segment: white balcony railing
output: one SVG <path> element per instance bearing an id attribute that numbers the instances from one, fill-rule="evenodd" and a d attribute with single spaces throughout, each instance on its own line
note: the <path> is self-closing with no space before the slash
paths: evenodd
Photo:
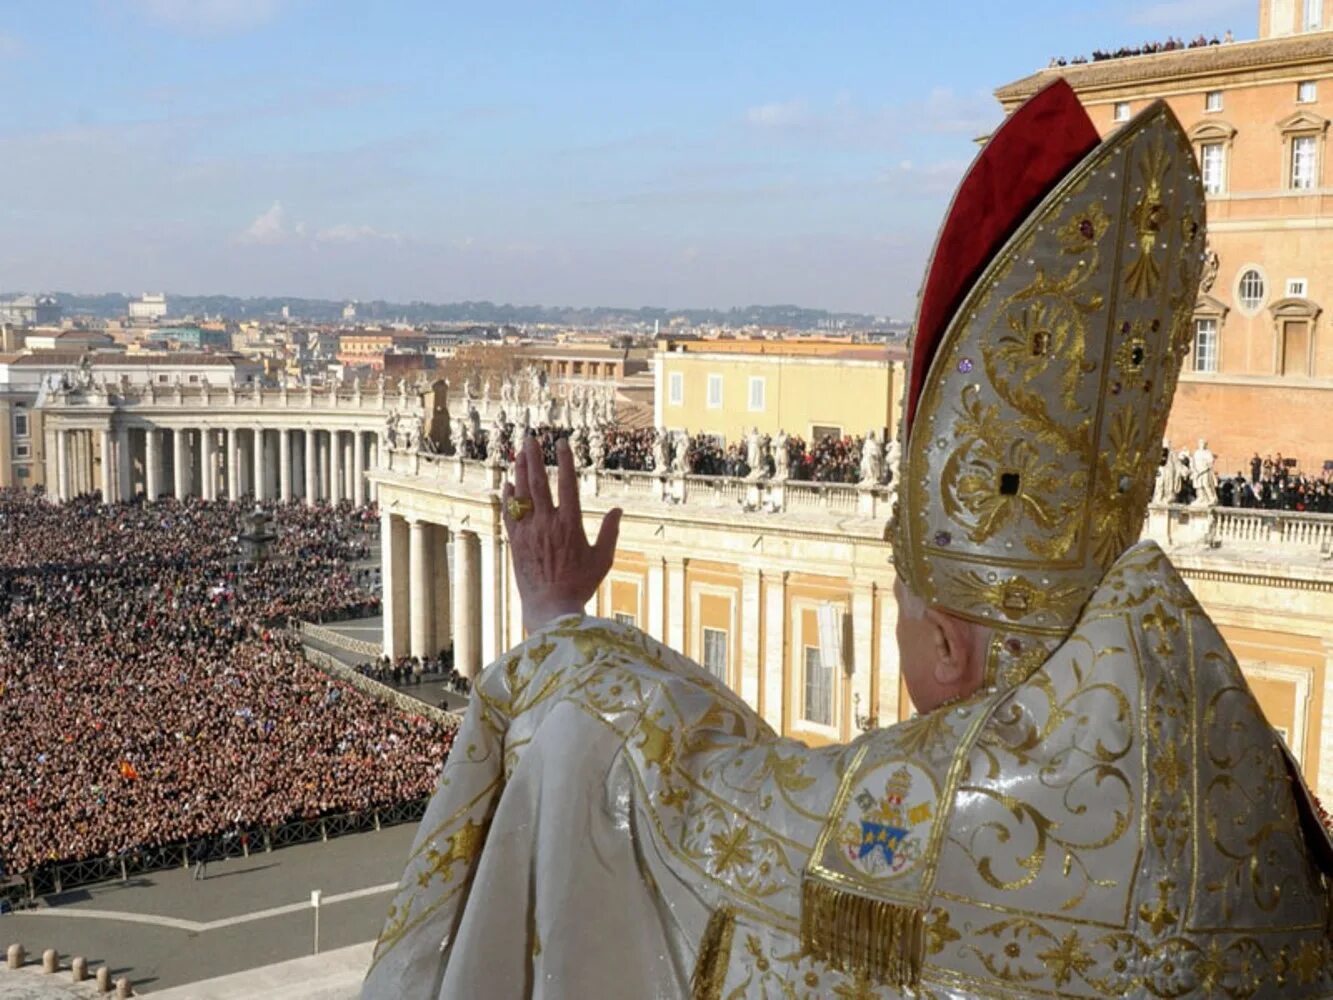
<path id="1" fill-rule="evenodd" d="M 885 486 L 866 487 L 846 484 L 790 480 L 746 479 L 722 476 L 659 474 L 648 472 L 586 468 L 580 472 L 581 493 L 586 498 L 596 497 L 609 503 L 629 506 L 652 504 L 775 513 L 792 512 L 829 512 L 837 515 L 887 519 L 891 505 L 891 490 Z M 380 470 L 426 483 L 444 483 L 474 496 L 499 491 L 508 471 L 479 461 L 385 449 L 381 454 Z"/>

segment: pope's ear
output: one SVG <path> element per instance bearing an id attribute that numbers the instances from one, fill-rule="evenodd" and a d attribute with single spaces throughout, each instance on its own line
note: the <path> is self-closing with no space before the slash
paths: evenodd
<path id="1" fill-rule="evenodd" d="M 927 609 L 925 618 L 930 627 L 933 651 L 933 671 L 936 682 L 943 687 L 955 687 L 965 682 L 972 672 L 973 647 L 968 623 L 938 608 L 932 607 Z"/>

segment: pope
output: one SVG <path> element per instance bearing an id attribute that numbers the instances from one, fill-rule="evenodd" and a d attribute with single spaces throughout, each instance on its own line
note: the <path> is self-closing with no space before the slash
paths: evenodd
<path id="1" fill-rule="evenodd" d="M 964 179 L 941 230 L 923 287 L 910 351 L 893 547 L 897 578 L 899 664 L 919 716 L 845 744 L 813 749 L 779 736 L 710 674 L 636 629 L 581 613 L 612 564 L 620 512 L 611 512 L 592 546 L 584 534 L 571 452 L 562 446 L 554 498 L 538 446 L 527 441 L 502 500 L 529 639 L 486 669 L 417 836 L 362 988 L 364 998 L 659 997 L 1326 997 L 1333 994 L 1329 890 L 1333 850 L 1297 768 L 1265 719 L 1224 641 L 1157 545 L 1139 540 L 1205 259 L 1204 196 L 1188 136 L 1160 101 L 1102 142 L 1069 86 L 1054 83 L 998 128 Z"/>

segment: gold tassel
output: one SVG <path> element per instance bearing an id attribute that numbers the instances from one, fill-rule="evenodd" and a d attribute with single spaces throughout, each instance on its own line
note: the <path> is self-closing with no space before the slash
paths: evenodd
<path id="1" fill-rule="evenodd" d="M 915 990 L 919 985 L 925 946 L 924 912 L 920 909 L 868 898 L 839 890 L 806 877 L 803 886 L 801 929 L 802 945 L 807 953 L 841 971 L 865 976 L 877 982 L 903 990 Z"/>
<path id="2" fill-rule="evenodd" d="M 730 907 L 721 906 L 711 914 L 700 945 L 697 962 L 691 981 L 691 1000 L 720 1000 L 728 968 L 735 926 L 735 916 Z"/>

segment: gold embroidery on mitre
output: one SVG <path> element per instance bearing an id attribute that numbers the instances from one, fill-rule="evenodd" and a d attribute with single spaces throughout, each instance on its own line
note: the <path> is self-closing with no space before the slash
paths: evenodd
<path id="1" fill-rule="evenodd" d="M 1166 106 L 1158 102 L 1090 154 L 1037 206 L 979 277 L 952 319 L 932 359 L 905 442 L 898 505 L 891 527 L 896 567 L 903 582 L 928 602 L 1001 629 L 1005 636 L 1057 637 L 1068 631 L 1097 582 L 1140 532 L 1166 416 L 1192 331 L 1190 322 L 1202 266 L 1204 196 L 1188 139 Z M 1006 687 L 1024 672 L 997 669 L 995 680 Z"/>

